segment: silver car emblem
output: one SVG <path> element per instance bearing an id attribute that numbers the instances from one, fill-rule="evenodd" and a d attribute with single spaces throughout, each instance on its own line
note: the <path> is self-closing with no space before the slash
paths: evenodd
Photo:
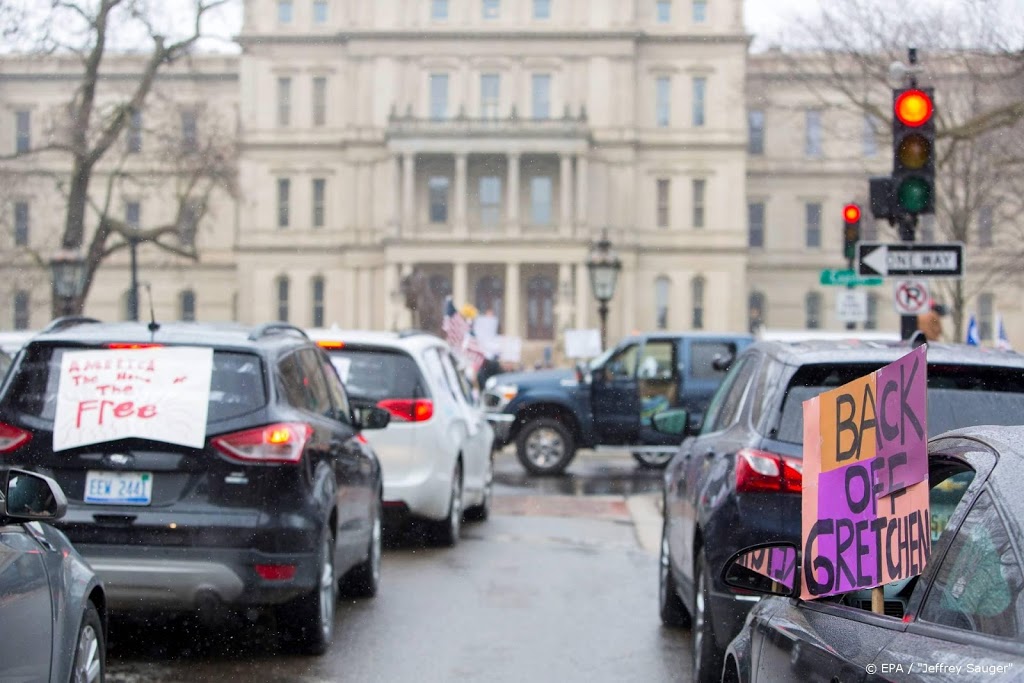
<path id="1" fill-rule="evenodd" d="M 124 466 L 130 464 L 133 459 L 131 456 L 118 453 L 107 455 L 106 459 L 111 465 Z"/>

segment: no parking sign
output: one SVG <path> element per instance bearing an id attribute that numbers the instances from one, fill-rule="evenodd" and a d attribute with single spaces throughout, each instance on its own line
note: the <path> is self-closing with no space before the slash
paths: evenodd
<path id="1" fill-rule="evenodd" d="M 929 311 L 931 299 L 927 283 L 923 280 L 897 280 L 894 285 L 894 303 L 896 312 L 902 315 L 917 315 Z"/>

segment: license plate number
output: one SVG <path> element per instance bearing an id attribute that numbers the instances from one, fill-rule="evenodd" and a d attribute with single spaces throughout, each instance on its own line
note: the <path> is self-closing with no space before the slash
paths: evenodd
<path id="1" fill-rule="evenodd" d="M 153 475 L 147 472 L 114 472 L 88 471 L 85 484 L 84 502 L 89 503 L 131 505 L 149 505 L 151 501 Z"/>

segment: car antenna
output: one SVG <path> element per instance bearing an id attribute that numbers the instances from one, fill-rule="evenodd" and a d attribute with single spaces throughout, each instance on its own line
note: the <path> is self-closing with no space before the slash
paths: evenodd
<path id="1" fill-rule="evenodd" d="M 152 333 L 158 331 L 160 327 L 159 323 L 156 322 L 150 283 L 144 283 L 149 299 L 150 315 L 151 319 L 147 326 L 148 330 Z"/>

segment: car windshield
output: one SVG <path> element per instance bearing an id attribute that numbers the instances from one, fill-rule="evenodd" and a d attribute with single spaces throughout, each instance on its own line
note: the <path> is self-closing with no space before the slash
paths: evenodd
<path id="1" fill-rule="evenodd" d="M 330 351 L 329 356 L 341 379 L 353 399 L 374 402 L 387 399 L 429 398 L 419 370 L 414 360 L 404 352 L 381 349 L 367 349 L 345 348 Z"/>
<path id="2" fill-rule="evenodd" d="M 978 424 L 1005 425 L 1016 425 L 1024 423 L 1024 373 L 1021 369 L 947 365 L 928 365 L 928 426 L 929 437 L 949 430 Z M 775 438 L 785 442 L 798 444 L 803 442 L 803 402 L 829 390 L 877 370 L 881 365 L 807 365 L 795 373 L 786 392 Z"/>

